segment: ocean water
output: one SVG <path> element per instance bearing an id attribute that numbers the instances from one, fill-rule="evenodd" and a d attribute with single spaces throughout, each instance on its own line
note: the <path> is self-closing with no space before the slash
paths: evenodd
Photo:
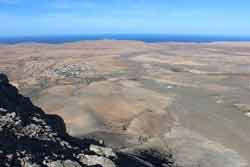
<path id="1" fill-rule="evenodd" d="M 5 44 L 29 43 L 31 42 L 42 43 L 57 44 L 71 42 L 83 41 L 90 40 L 106 40 L 104 39 L 113 40 L 126 40 L 141 41 L 153 43 L 160 42 L 195 42 L 199 43 L 210 42 L 231 41 L 250 41 L 250 37 L 234 36 L 216 36 L 194 35 L 173 35 L 151 34 L 140 35 L 134 34 L 115 34 L 117 35 L 109 34 L 106 34 L 102 35 L 72 35 L 50 36 L 36 36 L 14 37 L 0 37 L 0 43 Z"/>

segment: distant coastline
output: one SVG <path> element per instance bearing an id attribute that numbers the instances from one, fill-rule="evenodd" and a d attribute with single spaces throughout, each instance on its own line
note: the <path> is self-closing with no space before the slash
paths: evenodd
<path id="1" fill-rule="evenodd" d="M 122 40 L 141 41 L 150 43 L 165 42 L 188 42 L 186 43 L 193 42 L 197 43 L 218 42 L 250 42 L 250 36 L 245 37 L 241 36 L 219 36 L 197 35 L 176 35 L 154 34 L 104 34 L 102 35 L 66 35 L 36 36 L 13 37 L 0 37 L 0 44 L 9 44 L 28 43 L 33 42 L 38 43 L 59 44 L 63 43 L 72 42 L 95 40 Z"/>

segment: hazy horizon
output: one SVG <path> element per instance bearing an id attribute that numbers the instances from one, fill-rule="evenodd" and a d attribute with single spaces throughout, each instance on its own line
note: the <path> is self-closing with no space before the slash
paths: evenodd
<path id="1" fill-rule="evenodd" d="M 250 36 L 218 36 L 207 35 L 209 36 L 203 35 L 176 35 L 170 34 L 172 35 L 166 34 L 87 34 L 83 35 L 80 34 L 76 35 L 57 35 L 35 36 L 12 36 L 0 37 L 0 44 L 5 44 L 28 43 L 34 43 L 32 42 L 39 43 L 45 43 L 58 44 L 68 42 L 90 41 L 97 40 L 119 40 L 140 41 L 153 43 L 160 42 L 196 42 L 200 43 L 213 42 L 249 42 L 250 40 Z"/>
<path id="2" fill-rule="evenodd" d="M 213 37 L 232 38 L 250 38 L 250 34 L 248 35 L 235 35 L 227 34 L 229 35 L 223 34 L 180 34 L 176 34 L 158 33 L 84 33 L 74 34 L 70 34 L 64 33 L 66 34 L 40 34 L 20 35 L 22 34 L 14 35 L 9 34 L 5 35 L 0 35 L 0 38 L 20 38 L 33 37 L 37 38 L 42 37 L 75 37 L 84 36 L 88 37 L 99 36 L 153 36 L 151 37 L 156 36 L 160 37 L 161 36 L 180 37 Z"/>

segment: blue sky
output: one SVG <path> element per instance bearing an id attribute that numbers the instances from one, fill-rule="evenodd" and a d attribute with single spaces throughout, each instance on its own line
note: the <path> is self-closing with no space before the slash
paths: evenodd
<path id="1" fill-rule="evenodd" d="M 0 0 L 0 36 L 16 36 L 43 35 L 80 34 L 127 33 L 144 34 L 148 33 L 167 34 L 176 34 L 227 35 L 231 36 L 240 35 L 245 35 L 250 36 L 250 0 Z"/>

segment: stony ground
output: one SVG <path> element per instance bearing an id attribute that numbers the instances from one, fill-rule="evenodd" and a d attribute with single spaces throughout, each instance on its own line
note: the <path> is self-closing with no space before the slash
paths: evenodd
<path id="1" fill-rule="evenodd" d="M 31 97 L 35 104 L 52 114 L 58 114 L 64 118 L 68 132 L 72 135 L 78 137 L 86 137 L 103 138 L 107 145 L 126 152 L 132 152 L 136 148 L 141 148 L 151 147 L 174 151 L 177 159 L 181 165 L 190 166 L 202 165 L 203 166 L 228 167 L 249 166 L 250 162 L 250 74 L 250 43 L 205 43 L 201 44 L 189 43 L 160 43 L 152 44 L 140 42 L 118 41 L 95 41 L 55 45 L 35 44 L 0 45 L 0 71 L 8 74 L 12 83 L 20 89 L 22 93 Z"/>

